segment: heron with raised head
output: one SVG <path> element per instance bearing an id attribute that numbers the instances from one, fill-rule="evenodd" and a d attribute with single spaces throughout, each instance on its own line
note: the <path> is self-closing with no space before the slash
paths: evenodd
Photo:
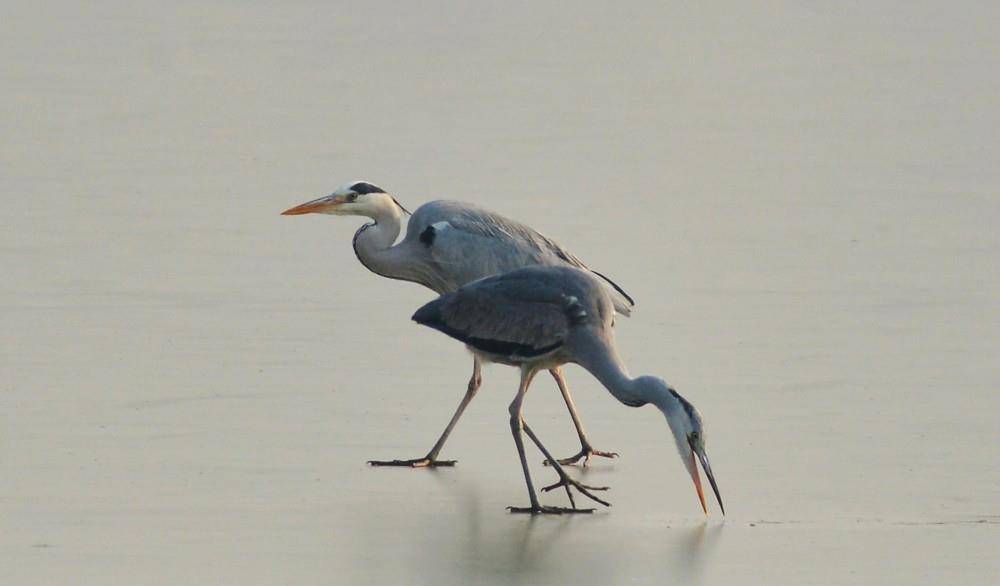
<path id="1" fill-rule="evenodd" d="M 342 186 L 329 195 L 307 202 L 284 211 L 282 215 L 321 214 L 362 216 L 372 219 L 354 234 L 353 247 L 357 258 L 369 271 L 385 277 L 419 283 L 441 294 L 454 291 L 463 285 L 481 278 L 529 266 L 568 266 L 590 271 L 578 258 L 556 242 L 525 225 L 471 204 L 440 200 L 424 204 L 411 214 L 391 195 L 381 188 L 365 181 L 357 181 Z M 473 371 L 465 394 L 450 421 L 429 452 L 422 458 L 368 462 L 378 466 L 454 466 L 455 460 L 439 460 L 438 456 L 447 439 L 482 382 L 481 361 L 474 355 Z M 580 452 L 558 461 L 563 464 L 572 464 L 583 458 L 585 466 L 592 456 L 615 457 L 616 453 L 596 450 L 591 445 L 570 394 L 562 370 L 556 366 L 548 370 L 556 382 L 569 411 L 581 444 Z M 591 271 L 600 278 L 618 312 L 627 316 L 634 305 L 632 298 L 616 284 L 599 273 Z M 405 215 L 410 215 L 405 235 L 397 244 Z"/>
<path id="2" fill-rule="evenodd" d="M 540 370 L 557 368 L 567 363 L 577 363 L 593 375 L 621 402 L 633 408 L 653 403 L 665 416 L 681 458 L 695 486 L 703 512 L 708 513 L 698 469 L 699 460 L 724 515 L 721 496 L 705 450 L 705 434 L 701 416 L 694 406 L 663 380 L 652 376 L 631 377 L 617 354 L 613 331 L 615 305 L 607 290 L 591 274 L 572 267 L 539 267 L 535 266 L 481 279 L 444 295 L 420 308 L 412 317 L 416 322 L 438 330 L 464 343 L 482 360 L 517 366 L 522 370 L 518 392 L 509 407 L 510 425 L 521 463 L 530 501 L 529 507 L 510 507 L 510 511 L 536 514 L 590 512 L 594 509 L 577 509 L 570 487 L 600 504 L 609 505 L 591 492 L 608 488 L 588 486 L 570 478 L 558 463 L 553 466 L 560 479 L 542 491 L 564 487 L 573 508 L 544 506 L 540 504 L 532 482 L 523 444 L 522 430 L 551 463 L 554 459 L 525 421 L 522 414 L 522 404 L 532 379 Z"/>

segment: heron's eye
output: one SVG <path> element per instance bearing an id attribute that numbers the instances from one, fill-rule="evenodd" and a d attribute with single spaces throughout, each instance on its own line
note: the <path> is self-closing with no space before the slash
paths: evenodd
<path id="1" fill-rule="evenodd" d="M 357 200 L 358 194 L 356 193 L 349 193 L 345 199 L 349 202 L 353 202 Z"/>
<path id="2" fill-rule="evenodd" d="M 692 441 L 697 441 L 699 437 L 699 433 L 696 431 L 692 431 L 690 435 L 691 442 Z"/>

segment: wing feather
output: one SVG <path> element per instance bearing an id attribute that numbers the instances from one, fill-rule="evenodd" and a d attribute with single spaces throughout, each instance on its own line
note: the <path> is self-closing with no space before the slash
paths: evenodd
<path id="1" fill-rule="evenodd" d="M 439 330 L 480 350 L 512 356 L 529 357 L 545 354 L 561 346 L 573 325 L 586 318 L 587 313 L 575 296 L 567 294 L 565 290 L 532 276 L 531 272 L 517 271 L 513 273 L 486 278 L 444 295 L 422 307 L 412 318 L 417 322 Z"/>
<path id="2" fill-rule="evenodd" d="M 437 201 L 421 206 L 411 221 L 408 236 L 413 233 L 426 248 L 431 258 L 450 278 L 451 290 L 485 276 L 505 273 L 528 266 L 569 266 L 592 272 L 604 280 L 619 314 L 628 315 L 635 302 L 622 288 L 605 276 L 590 269 L 578 258 L 556 241 L 541 234 L 528 226 L 474 205 L 459 202 Z"/>

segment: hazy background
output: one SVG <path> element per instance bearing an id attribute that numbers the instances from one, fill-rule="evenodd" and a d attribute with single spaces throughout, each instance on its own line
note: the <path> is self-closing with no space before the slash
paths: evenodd
<path id="1" fill-rule="evenodd" d="M 19 2 L 5 5 L 0 26 L 0 183 L 4 202 L 0 238 L 0 581 L 6 584 L 687 583 L 994 583 L 1000 572 L 1000 359 L 1000 164 L 1000 11 L 990 3 L 887 3 L 816 8 L 779 2 L 700 7 L 623 4 L 328 3 Z M 595 447 L 622 453 L 581 473 L 588 481 L 611 484 L 613 507 L 591 517 L 534 519 L 506 514 L 504 507 L 527 502 L 505 409 L 516 389 L 516 371 L 495 365 L 442 455 L 460 460 L 447 470 L 369 469 L 365 459 L 422 456 L 463 394 L 471 363 L 461 345 L 407 320 L 431 292 L 369 274 L 349 246 L 358 219 L 278 216 L 280 211 L 361 177 L 387 188 L 411 209 L 438 197 L 476 202 L 534 225 L 625 286 L 640 303 L 632 320 L 619 320 L 618 342 L 633 372 L 663 375 L 696 404 L 705 416 L 709 450 L 730 515 L 705 517 L 656 410 L 625 408 L 577 367 L 568 376 Z M 579 447 L 554 384 L 543 376 L 530 393 L 525 416 L 556 454 L 569 455 Z"/>

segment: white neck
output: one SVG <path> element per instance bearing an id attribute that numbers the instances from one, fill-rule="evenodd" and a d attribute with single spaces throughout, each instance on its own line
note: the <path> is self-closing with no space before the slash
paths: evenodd
<path id="1" fill-rule="evenodd" d="M 632 378 L 628 373 L 616 350 L 613 339 L 607 342 L 594 336 L 579 346 L 576 350 L 577 363 L 593 374 L 621 403 L 636 407 L 651 403 L 658 407 L 669 420 L 683 407 L 664 380 L 650 376 L 643 376 Z"/>
<path id="2" fill-rule="evenodd" d="M 615 350 L 614 343 L 595 336 L 576 347 L 576 362 L 593 374 L 617 399 L 626 405 L 636 407 L 651 403 L 657 407 L 665 417 L 683 461 L 690 472 L 689 450 L 687 443 L 687 435 L 690 430 L 690 420 L 680 399 L 662 379 L 652 376 L 630 377 Z"/>
<path id="3" fill-rule="evenodd" d="M 410 280 L 408 267 L 393 246 L 401 231 L 402 211 L 396 206 L 380 206 L 369 215 L 375 222 L 367 224 L 358 230 L 354 236 L 353 247 L 360 262 L 367 268 L 377 274 L 390 278 Z"/>

